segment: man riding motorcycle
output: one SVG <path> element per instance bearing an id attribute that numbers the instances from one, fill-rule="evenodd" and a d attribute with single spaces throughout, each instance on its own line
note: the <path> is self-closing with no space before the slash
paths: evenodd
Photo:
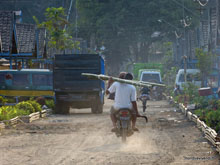
<path id="1" fill-rule="evenodd" d="M 146 109 L 147 100 L 150 100 L 150 89 L 147 87 L 143 87 L 140 91 L 140 95 L 139 99 L 142 101 L 143 111 L 144 113 Z"/>
<path id="2" fill-rule="evenodd" d="M 115 93 L 114 105 L 111 108 L 110 112 L 111 114 L 111 118 L 113 125 L 114 129 L 113 127 L 112 132 L 114 132 L 117 130 L 116 125 L 116 120 L 117 122 L 116 116 L 117 111 L 122 108 L 127 108 L 131 110 L 132 118 L 132 128 L 134 131 L 138 131 L 138 130 L 135 125 L 136 125 L 136 120 L 137 116 L 140 116 L 137 108 L 136 97 L 136 88 L 132 85 L 123 83 L 115 82 L 114 83 L 112 79 L 109 79 L 108 84 L 108 89 L 106 90 L 106 94 L 112 93 L 116 92 Z M 130 73 L 126 73 L 124 77 L 124 79 L 131 80 L 133 79 L 133 75 Z"/>

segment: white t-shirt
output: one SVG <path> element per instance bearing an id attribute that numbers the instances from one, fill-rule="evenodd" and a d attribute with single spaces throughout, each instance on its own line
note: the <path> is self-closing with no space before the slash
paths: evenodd
<path id="1" fill-rule="evenodd" d="M 114 82 L 108 90 L 110 93 L 114 93 L 115 91 L 115 97 L 114 108 L 118 110 L 118 109 L 123 108 L 127 108 L 132 109 L 132 103 L 130 102 L 135 101 L 136 101 L 136 88 L 132 85 L 123 83 L 115 82 Z"/>

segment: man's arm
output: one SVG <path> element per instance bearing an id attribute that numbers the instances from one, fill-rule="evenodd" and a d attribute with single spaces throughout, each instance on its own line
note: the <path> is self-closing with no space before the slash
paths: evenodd
<path id="1" fill-rule="evenodd" d="M 111 76 L 110 79 L 109 78 L 106 91 L 106 95 L 108 95 L 110 93 L 109 90 L 108 90 L 113 83 L 114 82 Z"/>
<path id="2" fill-rule="evenodd" d="M 139 117 L 140 115 L 138 111 L 137 105 L 136 101 L 132 101 L 132 104 L 134 109 L 136 113 L 137 114 L 135 115 Z"/>

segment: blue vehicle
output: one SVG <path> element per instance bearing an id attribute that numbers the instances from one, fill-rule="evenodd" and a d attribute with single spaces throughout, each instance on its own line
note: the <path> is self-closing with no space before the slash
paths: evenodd
<path id="1" fill-rule="evenodd" d="M 22 69 L 20 70 L 0 70 L 0 94 L 1 96 L 10 97 L 17 97 L 21 96 L 30 97 L 35 97 L 39 96 L 52 97 L 54 96 L 53 87 L 53 82 L 52 71 L 51 71 L 47 69 Z"/>
<path id="2" fill-rule="evenodd" d="M 104 60 L 100 55 L 96 54 L 70 54 L 66 55 L 62 54 L 63 55 L 55 55 L 54 60 L 53 70 L 54 84 L 55 99 L 56 99 L 55 113 L 61 113 L 65 114 L 69 112 L 69 107 L 78 108 L 78 109 L 83 108 L 91 108 L 92 113 L 103 113 L 104 96 L 105 90 L 104 82 L 100 80 L 91 80 L 86 77 L 81 75 L 81 73 L 85 73 L 104 74 Z"/>

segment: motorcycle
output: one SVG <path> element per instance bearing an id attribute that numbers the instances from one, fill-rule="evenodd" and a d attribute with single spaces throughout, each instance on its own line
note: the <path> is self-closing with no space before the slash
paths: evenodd
<path id="1" fill-rule="evenodd" d="M 150 98 L 148 94 L 142 94 L 139 99 L 142 101 L 143 112 L 147 111 L 146 110 L 147 105 L 145 104 L 147 104 L 147 100 L 150 100 Z"/>
<path id="2" fill-rule="evenodd" d="M 118 113 L 116 115 L 117 122 L 116 125 L 117 129 L 116 134 L 117 137 L 121 137 L 122 138 L 122 142 L 126 142 L 126 138 L 130 136 L 134 133 L 131 126 L 131 121 L 132 115 L 130 110 L 126 108 L 122 108 L 124 109 L 119 109 Z"/>

